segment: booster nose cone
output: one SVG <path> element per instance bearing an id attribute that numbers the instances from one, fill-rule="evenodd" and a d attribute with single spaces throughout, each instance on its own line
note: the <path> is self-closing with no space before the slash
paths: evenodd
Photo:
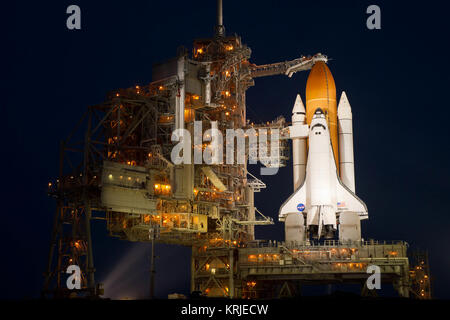
<path id="1" fill-rule="evenodd" d="M 300 113 L 305 113 L 305 108 L 303 104 L 302 100 L 299 94 L 297 94 L 296 98 L 292 112 L 293 114 Z"/>
<path id="2" fill-rule="evenodd" d="M 350 105 L 347 97 L 345 91 L 343 91 L 338 105 L 338 118 L 341 119 L 347 118 L 351 119 L 352 118 L 352 114 L 351 107 Z"/>
<path id="3" fill-rule="evenodd" d="M 303 104 L 302 100 L 299 94 L 297 94 L 297 95 L 292 112 L 292 122 L 295 123 L 300 123 L 304 124 L 305 118 L 305 108 Z"/>
<path id="4" fill-rule="evenodd" d="M 336 88 L 334 79 L 328 67 L 324 61 L 317 61 L 312 68 L 308 77 L 306 88 L 306 118 L 307 124 L 311 124 L 311 121 L 317 109 L 320 108 L 325 115 L 330 133 L 330 137 L 334 155 L 336 162 L 336 166 L 339 167 L 338 137 L 337 122 L 337 111 Z"/>

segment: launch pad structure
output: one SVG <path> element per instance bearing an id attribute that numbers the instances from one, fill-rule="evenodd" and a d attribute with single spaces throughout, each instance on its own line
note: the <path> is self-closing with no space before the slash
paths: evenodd
<path id="1" fill-rule="evenodd" d="M 56 210 L 43 291 L 47 297 L 96 296 L 102 295 L 102 289 L 95 281 L 94 253 L 92 249 L 91 220 L 104 220 L 110 236 L 129 241 L 150 242 L 149 233 L 153 232 L 155 242 L 191 246 L 191 292 L 199 292 L 208 297 L 251 298 L 270 298 L 299 295 L 301 284 L 357 283 L 361 285 L 363 294 L 370 294 L 365 285 L 368 266 L 374 264 L 380 267 L 382 281 L 393 284 L 401 297 L 430 298 L 428 260 L 421 255 L 413 266 L 409 263 L 406 243 L 402 241 L 389 242 L 364 241 L 344 243 L 337 241 L 290 243 L 255 240 L 254 229 L 256 225 L 270 225 L 274 222 L 255 207 L 254 194 L 267 186 L 264 182 L 247 171 L 248 148 L 245 164 L 176 164 L 171 161 L 171 152 L 177 142 L 171 141 L 174 130 L 187 130 L 193 137 L 194 121 L 201 121 L 204 140 L 200 145 L 190 141 L 190 149 L 199 148 L 203 151 L 211 147 L 206 130 L 216 128 L 225 134 L 227 129 L 250 129 L 280 130 L 281 138 L 275 147 L 280 155 L 277 167 L 285 166 L 289 157 L 289 143 L 286 135 L 288 124 L 283 117 L 261 124 L 249 123 L 246 112 L 246 90 L 254 85 L 254 78 L 285 74 L 290 77 L 294 72 L 310 70 L 316 61 L 326 61 L 326 56 L 320 54 L 266 65 L 256 65 L 249 62 L 251 51 L 237 35 L 226 36 L 222 18 L 222 1 L 218 0 L 217 24 L 213 38 L 195 40 L 190 54 L 182 47 L 175 58 L 153 66 L 152 82 L 148 85 L 116 90 L 108 94 L 105 102 L 88 108 L 68 138 L 60 143 L 59 178 L 49 184 L 49 194 L 56 199 Z M 64 279 L 68 265 L 80 266 L 82 289 L 68 290 Z M 263 159 L 263 165 L 274 166 Z"/>

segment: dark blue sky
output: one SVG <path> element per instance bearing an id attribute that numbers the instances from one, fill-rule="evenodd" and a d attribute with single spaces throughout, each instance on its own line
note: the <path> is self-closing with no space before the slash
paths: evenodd
<path id="1" fill-rule="evenodd" d="M 248 1 L 224 0 L 224 21 L 227 33 L 237 33 L 252 50 L 252 63 L 261 64 L 292 59 L 304 54 L 324 53 L 333 59 L 329 64 L 339 93 L 345 89 L 353 110 L 357 193 L 368 205 L 370 220 L 364 222 L 363 237 L 383 240 L 406 240 L 411 246 L 429 249 L 435 296 L 450 299 L 450 212 L 448 204 L 450 175 L 449 128 L 450 109 L 447 96 L 449 91 L 448 8 L 444 1 L 411 2 L 407 1 Z M 193 39 L 212 35 L 215 22 L 215 1 L 74 1 L 23 1 L 3 5 L 2 51 L 3 55 L 1 112 L 4 119 L 1 123 L 2 149 L 2 288 L 0 298 L 20 298 L 38 296 L 46 261 L 55 203 L 46 196 L 46 184 L 58 174 L 58 140 L 66 137 L 88 105 L 100 103 L 110 89 L 150 83 L 153 63 L 175 56 L 177 47 L 183 45 L 189 48 Z M 104 281 L 113 274 L 117 264 L 126 271 L 116 281 L 122 295 L 141 296 L 146 295 L 148 246 L 123 242 L 107 237 L 104 223 L 94 222 L 94 252 L 98 280 Z M 307 73 L 298 73 L 290 79 L 283 76 L 258 79 L 248 93 L 249 118 L 254 122 L 271 120 L 281 114 L 289 119 L 296 92 L 304 96 Z M 189 286 L 189 249 L 159 246 L 157 294 L 162 297 L 173 291 L 186 292 Z M 269 187 L 256 196 L 257 206 L 263 213 L 276 218 L 279 206 L 291 193 L 291 167 L 286 167 L 276 176 L 263 178 Z M 82 31 L 66 30 L 66 7 L 71 4 L 80 5 L 82 13 Z M 366 28 L 366 7 L 377 3 L 381 8 L 382 30 L 371 31 Z M 257 237 L 282 240 L 283 225 L 257 228 Z"/>

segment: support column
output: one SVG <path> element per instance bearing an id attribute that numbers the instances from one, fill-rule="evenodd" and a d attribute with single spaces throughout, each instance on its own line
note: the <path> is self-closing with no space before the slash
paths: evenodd
<path id="1" fill-rule="evenodd" d="M 235 297 L 234 274 L 234 249 L 230 249 L 229 254 L 229 298 L 233 299 Z"/>
<path id="2" fill-rule="evenodd" d="M 195 285 L 195 274 L 196 270 L 195 257 L 195 252 L 197 249 L 197 248 L 193 246 L 191 252 L 191 272 L 190 289 L 190 293 L 191 293 L 196 290 Z"/>
<path id="3" fill-rule="evenodd" d="M 178 91 L 176 95 L 176 100 L 175 121 L 175 129 L 184 129 L 184 120 L 185 98 L 185 57 L 184 53 L 178 57 L 177 66 L 178 87 Z"/>
<path id="4" fill-rule="evenodd" d="M 247 219 L 250 221 L 254 221 L 256 219 L 255 215 L 254 196 L 254 190 L 249 186 L 247 186 L 246 189 L 247 196 L 248 210 L 248 215 Z M 254 240 L 254 233 L 255 225 L 251 224 L 247 226 L 247 231 L 249 240 Z"/>
<path id="5" fill-rule="evenodd" d="M 93 293 L 95 289 L 95 282 L 94 273 L 95 271 L 93 257 L 92 243 L 91 232 L 91 228 L 90 224 L 91 220 L 91 208 L 88 202 L 86 202 L 85 211 L 85 221 L 87 248 L 87 262 L 88 284 L 88 289 L 91 289 Z"/>

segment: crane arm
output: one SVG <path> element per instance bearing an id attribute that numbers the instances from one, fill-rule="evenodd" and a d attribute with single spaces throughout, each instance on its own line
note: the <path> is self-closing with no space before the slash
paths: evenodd
<path id="1" fill-rule="evenodd" d="M 316 61 L 323 61 L 328 62 L 328 57 L 319 53 L 315 55 L 307 57 L 303 56 L 299 58 L 289 61 L 275 63 L 262 65 L 250 65 L 250 72 L 251 78 L 255 78 L 283 74 L 288 75 L 286 76 L 291 77 L 295 72 L 308 70 L 312 68 Z"/>

